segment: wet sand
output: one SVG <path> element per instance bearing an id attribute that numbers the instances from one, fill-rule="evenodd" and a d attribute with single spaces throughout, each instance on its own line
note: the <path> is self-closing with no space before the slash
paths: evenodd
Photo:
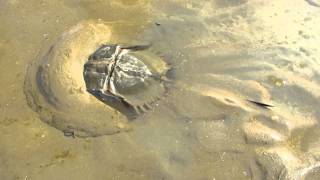
<path id="1" fill-rule="evenodd" d="M 320 111 L 316 108 L 320 105 L 319 64 L 320 49 L 318 47 L 320 27 L 319 23 L 320 13 L 317 0 L 308 1 L 298 0 L 291 1 L 279 0 L 270 1 L 254 0 L 210 1 L 182 0 L 147 1 L 141 0 L 102 1 L 68 0 L 36 1 L 2 0 L 0 6 L 0 179 L 9 180 L 72 179 L 202 179 L 320 179 L 320 129 L 319 125 Z M 174 67 L 172 76 L 175 82 L 167 96 L 162 98 L 151 111 L 130 122 L 132 130 L 115 134 L 96 137 L 78 138 L 67 137 L 58 129 L 43 121 L 38 114 L 29 107 L 24 92 L 24 83 L 28 65 L 39 60 L 39 55 L 47 52 L 50 46 L 57 42 L 62 33 L 84 20 L 100 20 L 114 27 L 117 33 L 112 38 L 120 42 L 145 42 L 152 43 L 151 51 L 162 57 Z M 263 102 L 275 106 L 269 109 L 261 108 L 247 101 L 247 99 Z"/>

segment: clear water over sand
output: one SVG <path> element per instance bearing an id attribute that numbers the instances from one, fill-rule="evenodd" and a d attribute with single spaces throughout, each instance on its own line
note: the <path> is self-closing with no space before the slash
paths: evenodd
<path id="1" fill-rule="evenodd" d="M 320 128 L 319 123 L 320 87 L 319 64 L 320 1 L 316 0 L 272 0 L 268 1 L 256 0 L 165 0 L 158 1 L 134 0 L 107 1 L 93 0 L 67 0 L 37 1 L 1 0 L 0 6 L 0 179 L 8 180 L 77 179 L 81 180 L 130 179 L 193 179 L 199 180 L 228 179 L 320 179 Z M 161 56 L 174 67 L 174 85 L 167 96 L 162 98 L 151 111 L 130 122 L 132 129 L 127 132 L 97 137 L 77 138 L 65 137 L 61 131 L 42 121 L 37 113 L 29 107 L 23 90 L 27 66 L 39 59 L 38 55 L 47 51 L 51 45 L 55 43 L 61 34 L 80 22 L 91 19 L 105 22 L 116 29 L 118 42 L 145 42 L 152 43 L 152 51 Z M 261 108 L 245 100 L 247 99 L 268 103 L 275 106 L 269 110 Z"/>

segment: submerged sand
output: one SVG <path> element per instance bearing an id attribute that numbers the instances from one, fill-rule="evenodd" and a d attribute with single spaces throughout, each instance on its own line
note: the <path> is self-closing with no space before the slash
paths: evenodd
<path id="1" fill-rule="evenodd" d="M 310 1 L 296 0 L 291 1 L 279 0 L 266 1 L 258 0 L 247 1 L 243 0 L 185 1 L 174 0 L 150 1 L 139 0 L 131 1 L 80 1 L 70 0 L 34 1 L 5 0 L 0 2 L 0 168 L 0 179 L 8 180 L 19 179 L 28 180 L 54 179 L 196 179 L 318 179 L 320 175 L 320 135 L 319 117 L 320 94 L 319 63 L 320 50 L 318 46 L 320 28 L 319 24 L 320 9 Z M 27 66 L 37 61 L 38 54 L 44 53 L 57 41 L 61 34 L 84 20 L 102 21 L 113 27 L 116 33 L 112 38 L 120 42 L 152 42 L 152 51 L 172 64 L 175 70 L 172 75 L 175 79 L 175 83 L 167 97 L 162 98 L 152 110 L 130 123 L 132 130 L 110 135 L 86 138 L 66 138 L 60 130 L 42 121 L 40 116 L 30 108 L 23 90 Z M 246 99 L 264 102 L 275 106 L 268 110 L 249 103 Z"/>

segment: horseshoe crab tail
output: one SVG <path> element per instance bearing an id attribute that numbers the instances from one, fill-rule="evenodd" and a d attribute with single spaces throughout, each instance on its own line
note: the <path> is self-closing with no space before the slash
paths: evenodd
<path id="1" fill-rule="evenodd" d="M 270 108 L 275 106 L 271 105 L 260 102 L 247 99 L 247 101 L 257 106 L 265 109 L 269 109 Z"/>

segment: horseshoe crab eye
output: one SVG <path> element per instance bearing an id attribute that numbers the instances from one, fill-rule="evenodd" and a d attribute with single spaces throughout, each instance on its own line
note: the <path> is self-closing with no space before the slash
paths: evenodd
<path id="1" fill-rule="evenodd" d="M 109 59 L 113 57 L 114 57 L 116 50 L 116 46 L 114 45 L 104 45 L 101 47 L 92 54 L 89 58 L 89 60 L 97 60 L 101 61 L 99 60 Z"/>
<path id="2" fill-rule="evenodd" d="M 99 52 L 101 56 L 107 56 L 110 54 L 108 54 L 110 50 L 110 47 L 108 46 L 103 48 L 99 51 Z"/>

